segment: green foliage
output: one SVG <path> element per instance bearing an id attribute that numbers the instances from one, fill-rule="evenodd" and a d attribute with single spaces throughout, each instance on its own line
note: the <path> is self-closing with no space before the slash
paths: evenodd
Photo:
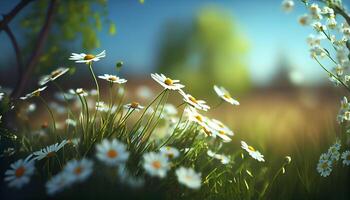
<path id="1" fill-rule="evenodd" d="M 47 72 L 67 61 L 54 55 L 68 54 L 73 46 L 74 45 L 79 45 L 87 52 L 99 47 L 100 43 L 98 37 L 98 32 L 102 31 L 104 25 L 109 25 L 108 31 L 110 35 L 116 35 L 116 25 L 107 18 L 107 1 L 103 0 L 88 0 L 86 1 L 59 1 L 54 16 L 49 36 L 45 47 L 39 60 L 39 64 L 36 70 L 37 73 Z M 32 51 L 37 38 L 38 33 L 43 25 L 48 5 L 50 1 L 44 0 L 38 0 L 31 3 L 32 8 L 21 17 L 20 24 L 27 42 L 24 47 L 25 51 L 24 50 L 25 57 L 28 57 Z"/>
<path id="2" fill-rule="evenodd" d="M 192 22 L 187 24 L 172 22 L 166 26 L 161 42 L 158 66 L 162 72 L 175 74 L 185 81 L 188 80 L 187 84 L 191 84 L 195 91 L 205 92 L 214 84 L 223 85 L 236 93 L 243 92 L 250 88 L 250 79 L 248 70 L 244 58 L 248 50 L 248 43 L 246 38 L 241 32 L 239 27 L 232 16 L 223 8 L 209 6 L 201 9 Z"/>

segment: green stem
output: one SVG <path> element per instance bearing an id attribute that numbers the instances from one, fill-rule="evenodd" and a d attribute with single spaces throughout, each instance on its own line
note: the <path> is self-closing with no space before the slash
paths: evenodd
<path id="1" fill-rule="evenodd" d="M 89 69 L 92 76 L 94 80 L 96 86 L 97 94 L 97 102 L 101 101 L 100 100 L 100 94 L 99 85 L 96 77 L 92 68 L 92 62 L 89 62 Z M 97 110 L 96 108 L 93 116 L 93 119 L 91 124 L 93 124 L 95 122 L 97 111 Z"/>
<path id="2" fill-rule="evenodd" d="M 46 101 L 40 96 L 38 96 L 39 98 L 45 106 L 49 113 L 52 119 L 53 125 L 53 132 L 56 133 L 56 124 L 53 112 L 52 111 Z"/>
<path id="3" fill-rule="evenodd" d="M 314 57 L 314 58 L 319 65 L 331 76 L 333 77 L 338 81 L 350 92 L 350 88 L 340 79 L 326 68 L 324 67 L 316 57 Z"/>

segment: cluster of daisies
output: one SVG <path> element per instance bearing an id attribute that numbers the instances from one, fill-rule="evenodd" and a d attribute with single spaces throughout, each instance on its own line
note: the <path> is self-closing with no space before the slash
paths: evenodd
<path id="1" fill-rule="evenodd" d="M 347 21 L 350 17 L 340 1 L 320 1 L 325 5 L 321 5 L 316 1 L 302 1 L 309 12 L 299 17 L 299 23 L 304 26 L 311 26 L 315 33 L 308 36 L 307 41 L 310 48 L 311 57 L 329 74 L 329 78 L 336 86 L 341 85 L 349 89 L 350 87 L 350 75 L 346 72 L 350 69 L 349 50 L 350 26 Z M 317 165 L 317 171 L 324 177 L 329 176 L 332 170 L 332 166 L 342 157 L 344 165 L 349 165 L 349 151 L 347 150 L 340 154 L 341 143 L 337 140 L 329 149 L 327 153 L 322 154 Z M 337 116 L 337 121 L 342 124 L 347 125 L 347 122 L 350 121 L 350 107 L 347 98 L 343 97 L 340 110 Z M 281 5 L 285 11 L 290 12 L 295 6 L 293 0 L 284 0 Z M 331 65 L 331 70 L 324 66 Z M 325 62 L 324 58 L 328 58 Z M 327 49 L 330 45 L 331 48 Z"/>
<path id="2" fill-rule="evenodd" d="M 119 181 L 132 187 L 140 187 L 144 185 L 145 181 L 145 177 L 128 170 L 127 166 L 132 151 L 131 147 L 116 139 L 111 139 L 107 140 L 102 138 L 101 142 L 95 145 L 95 159 L 84 157 L 66 162 L 59 172 L 51 177 L 46 183 L 46 191 L 48 195 L 52 195 L 62 191 L 76 184 L 86 181 L 93 175 L 96 162 L 100 162 L 107 167 L 114 169 L 118 172 Z M 177 92 L 182 98 L 185 105 L 184 112 L 187 121 L 197 126 L 198 130 L 206 137 L 210 137 L 214 139 L 219 138 L 219 141 L 226 143 L 232 141 L 233 131 L 217 119 L 211 119 L 200 113 L 208 111 L 210 108 L 204 100 L 199 100 L 184 90 L 185 86 L 181 84 L 179 80 L 172 79 L 162 74 L 155 73 L 150 76 L 165 89 L 162 91 L 170 91 Z M 182 163 L 176 161 L 180 156 L 182 151 L 188 153 L 192 148 L 187 148 L 179 150 L 171 146 L 166 146 L 165 142 L 158 151 L 145 152 L 144 151 L 138 164 L 148 176 L 161 179 L 166 178 L 169 173 L 174 173 L 179 183 L 191 189 L 199 189 L 202 184 L 201 172 L 196 172 L 194 168 L 180 165 Z M 35 171 L 35 164 L 38 162 L 45 162 L 51 159 L 55 159 L 60 163 L 59 151 L 64 151 L 65 146 L 69 145 L 79 151 L 78 147 L 84 138 L 72 138 L 70 139 L 64 139 L 59 142 L 32 153 L 27 158 L 19 160 L 10 165 L 10 169 L 5 172 L 5 179 L 9 187 L 20 188 L 29 183 Z M 61 67 L 51 73 L 40 78 L 39 82 L 40 88 L 20 98 L 24 100 L 35 97 L 40 97 L 41 93 L 47 88 L 48 83 L 56 81 L 56 79 L 68 72 L 69 68 Z M 90 68 L 92 63 L 97 61 L 106 56 L 105 50 L 99 54 L 95 55 L 82 53 L 78 54 L 73 53 L 69 59 L 79 63 L 89 64 Z M 72 99 L 76 97 L 81 100 L 90 95 L 92 96 L 99 95 L 98 86 L 96 90 L 87 91 L 82 88 L 71 89 L 63 95 L 65 100 Z M 226 102 L 233 105 L 239 105 L 238 101 L 234 99 L 226 89 L 218 86 L 214 86 L 214 90 L 221 100 L 221 103 Z M 122 114 L 119 121 L 124 122 L 133 111 L 139 111 L 143 109 L 145 113 L 149 107 L 146 108 L 137 102 L 132 102 L 122 106 L 126 111 L 124 115 Z M 96 112 L 107 112 L 112 113 L 117 111 L 120 106 L 110 105 L 98 100 L 93 105 Z M 264 162 L 264 156 L 254 148 L 241 140 L 241 148 L 247 152 L 250 156 L 260 162 Z M 207 150 L 207 155 L 212 159 L 216 159 L 223 164 L 227 164 L 232 163 L 230 157 L 211 150 Z M 97 77 L 108 82 L 112 86 L 115 84 L 125 84 L 127 80 L 114 75 L 105 74 Z M 164 107 L 164 115 L 169 116 L 173 116 L 177 114 L 177 109 L 167 103 Z M 78 124 L 76 120 L 69 118 L 65 120 L 66 124 L 74 127 Z M 27 111 L 32 113 L 36 108 L 36 104 L 30 104 Z M 60 110 L 60 106 L 52 103 L 49 106 L 55 108 L 56 111 Z M 88 115 L 87 123 L 93 123 L 94 121 L 91 122 Z M 187 128 L 179 126 L 184 130 Z"/>
<path id="3" fill-rule="evenodd" d="M 331 145 L 326 153 L 321 154 L 319 161 L 317 165 L 317 170 L 320 174 L 322 177 L 326 177 L 330 175 L 332 171 L 333 166 L 341 159 L 342 160 L 342 164 L 346 166 L 350 166 L 350 151 L 346 150 L 342 153 L 340 153 L 341 145 L 340 141 L 338 140 L 332 145 Z"/>
<path id="4" fill-rule="evenodd" d="M 6 170 L 4 180 L 7 182 L 9 187 L 20 188 L 29 183 L 35 171 L 35 163 L 37 162 L 46 161 L 55 157 L 59 160 L 57 153 L 66 145 L 75 145 L 73 141 L 67 140 L 63 140 L 63 141 L 46 147 L 29 155 L 27 158 L 19 160 L 10 165 L 10 169 Z M 104 139 L 101 143 L 96 145 L 96 159 L 108 167 L 117 167 L 118 174 L 121 182 L 133 187 L 139 187 L 144 185 L 144 178 L 135 176 L 126 170 L 126 164 L 130 155 L 125 144 L 116 139 L 110 140 Z M 53 195 L 71 186 L 85 181 L 93 174 L 94 163 L 93 159 L 83 158 L 78 160 L 74 159 L 67 162 L 63 169 L 46 182 L 46 190 L 48 195 Z M 143 155 L 142 166 L 145 171 L 148 175 L 153 177 L 164 178 L 172 167 L 171 160 L 179 157 L 180 153 L 176 148 L 168 146 L 160 148 L 159 152 L 148 152 Z M 201 174 L 194 171 L 194 169 L 181 166 L 176 169 L 175 173 L 179 182 L 180 183 L 192 189 L 198 189 L 201 185 Z"/>
<path id="5" fill-rule="evenodd" d="M 330 74 L 330 79 L 334 84 L 338 85 L 342 84 L 348 86 L 350 80 L 350 76 L 345 73 L 349 68 L 350 64 L 349 58 L 347 55 L 349 54 L 349 50 L 347 46 L 347 42 L 350 37 L 350 27 L 348 23 L 344 18 L 343 14 L 347 12 L 341 13 L 336 10 L 344 10 L 344 9 L 340 1 L 333 1 L 329 3 L 329 5 L 320 6 L 316 1 L 312 2 L 306 1 L 305 5 L 309 12 L 299 17 L 299 23 L 304 26 L 311 26 L 315 32 L 314 34 L 310 34 L 307 39 L 307 42 L 310 47 L 310 56 L 322 65 L 321 60 L 319 60 L 327 57 L 333 67 L 329 70 Z M 291 0 L 285 0 L 282 4 L 284 10 L 291 11 L 294 6 L 294 2 Z M 333 58 L 330 51 L 334 51 L 335 56 Z M 330 43 L 332 49 L 326 49 Z"/>

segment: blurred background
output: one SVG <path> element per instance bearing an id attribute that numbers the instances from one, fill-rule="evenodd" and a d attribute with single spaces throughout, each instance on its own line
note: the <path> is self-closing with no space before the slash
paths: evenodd
<path id="1" fill-rule="evenodd" d="M 86 67 L 82 64 L 78 65 L 68 60 L 71 53 L 98 53 L 106 49 L 107 57 L 93 64 L 98 75 L 105 73 L 115 74 L 128 79 L 127 88 L 130 97 L 142 102 L 144 97 L 150 94 L 156 94 L 161 88 L 151 80 L 150 73 L 161 72 L 175 79 L 180 79 L 186 86 L 186 91 L 201 99 L 207 100 L 212 107 L 218 103 L 212 88 L 214 84 L 223 86 L 231 92 L 232 96 L 242 103 L 237 108 L 225 105 L 211 111 L 207 115 L 216 116 L 233 128 L 239 138 L 250 140 L 264 150 L 279 149 L 275 153 L 281 155 L 291 154 L 297 150 L 295 146 L 309 146 L 319 153 L 327 149 L 318 149 L 324 138 L 334 138 L 337 127 L 336 114 L 343 91 L 332 86 L 329 82 L 326 73 L 310 58 L 306 38 L 312 32 L 311 28 L 301 27 L 297 21 L 298 16 L 305 12 L 304 6 L 296 1 L 295 12 L 287 14 L 282 11 L 280 0 L 253 0 L 247 1 L 225 0 L 179 0 L 175 1 L 153 0 L 117 0 L 111 1 L 101 0 L 71 1 L 37 0 L 28 2 L 24 8 L 15 16 L 8 26 L 17 42 L 21 56 L 20 63 L 17 58 L 9 32 L 0 31 L 0 85 L 6 90 L 10 91 L 22 84 L 17 94 L 22 95 L 37 88 L 37 81 L 39 77 L 61 66 L 73 68 L 71 75 L 60 78 L 59 82 L 65 89 L 81 87 L 89 89 L 93 87 L 93 82 Z M 10 0 L 0 0 L 0 13 L 7 14 L 22 1 Z M 116 64 L 120 60 L 124 64 L 120 72 L 116 72 Z M 30 65 L 33 70 L 26 70 Z"/>

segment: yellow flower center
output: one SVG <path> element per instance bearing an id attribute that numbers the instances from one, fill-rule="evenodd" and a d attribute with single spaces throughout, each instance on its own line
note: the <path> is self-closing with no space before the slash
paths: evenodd
<path id="1" fill-rule="evenodd" d="M 346 158 L 349 162 L 350 160 L 350 153 Z"/>
<path id="2" fill-rule="evenodd" d="M 187 175 L 186 174 L 185 179 L 189 181 L 192 180 L 192 176 Z"/>
<path id="3" fill-rule="evenodd" d="M 172 153 L 168 153 L 168 157 L 171 159 L 174 158 L 174 154 Z"/>
<path id="4" fill-rule="evenodd" d="M 226 133 L 226 132 L 222 130 L 218 131 L 220 133 L 218 134 L 225 135 Z"/>
<path id="5" fill-rule="evenodd" d="M 155 169 L 160 169 L 161 167 L 161 163 L 158 161 L 154 161 L 153 160 L 152 165 Z"/>
<path id="6" fill-rule="evenodd" d="M 165 84 L 169 86 L 173 84 L 173 80 L 169 78 L 166 78 L 164 81 Z"/>
<path id="7" fill-rule="evenodd" d="M 222 96 L 228 99 L 232 98 L 230 94 L 228 93 L 226 93 Z"/>
<path id="8" fill-rule="evenodd" d="M 328 164 L 329 163 L 325 162 L 321 165 L 321 168 L 325 170 L 326 169 L 328 168 Z"/>
<path id="9" fill-rule="evenodd" d="M 118 77 L 114 76 L 110 76 L 109 78 L 108 76 L 108 80 L 113 82 L 118 80 Z"/>
<path id="10" fill-rule="evenodd" d="M 193 103 L 197 103 L 196 97 L 195 99 L 193 96 L 189 96 L 189 98 L 188 96 L 189 100 L 193 102 Z"/>
<path id="11" fill-rule="evenodd" d="M 90 60 L 94 58 L 95 58 L 95 56 L 91 54 L 87 54 L 84 58 L 84 60 Z"/>
<path id="12" fill-rule="evenodd" d="M 49 152 L 46 156 L 46 158 L 50 158 L 54 156 L 55 154 L 55 152 Z"/>
<path id="13" fill-rule="evenodd" d="M 251 151 L 255 151 L 255 150 L 252 146 L 248 146 L 248 149 Z"/>
<path id="14" fill-rule="evenodd" d="M 107 156 L 110 158 L 114 158 L 118 156 L 118 152 L 112 149 L 107 152 Z"/>
<path id="15" fill-rule="evenodd" d="M 40 92 L 41 91 L 37 90 L 33 92 L 33 96 L 40 96 Z"/>
<path id="16" fill-rule="evenodd" d="M 81 174 L 82 170 L 83 172 L 83 168 L 80 166 L 74 169 L 74 173 L 78 175 Z"/>
<path id="17" fill-rule="evenodd" d="M 18 178 L 24 175 L 25 171 L 25 169 L 22 165 L 21 167 L 17 168 L 15 172 L 15 176 Z"/>
<path id="18" fill-rule="evenodd" d="M 61 72 L 61 70 L 56 70 L 51 73 L 51 78 L 54 78 L 58 76 Z"/>
<path id="19" fill-rule="evenodd" d="M 139 103 L 137 102 L 132 102 L 130 106 L 131 108 L 136 109 L 139 105 Z"/>
<path id="20" fill-rule="evenodd" d="M 203 119 L 201 115 L 196 115 L 195 117 L 198 121 L 203 122 Z"/>

